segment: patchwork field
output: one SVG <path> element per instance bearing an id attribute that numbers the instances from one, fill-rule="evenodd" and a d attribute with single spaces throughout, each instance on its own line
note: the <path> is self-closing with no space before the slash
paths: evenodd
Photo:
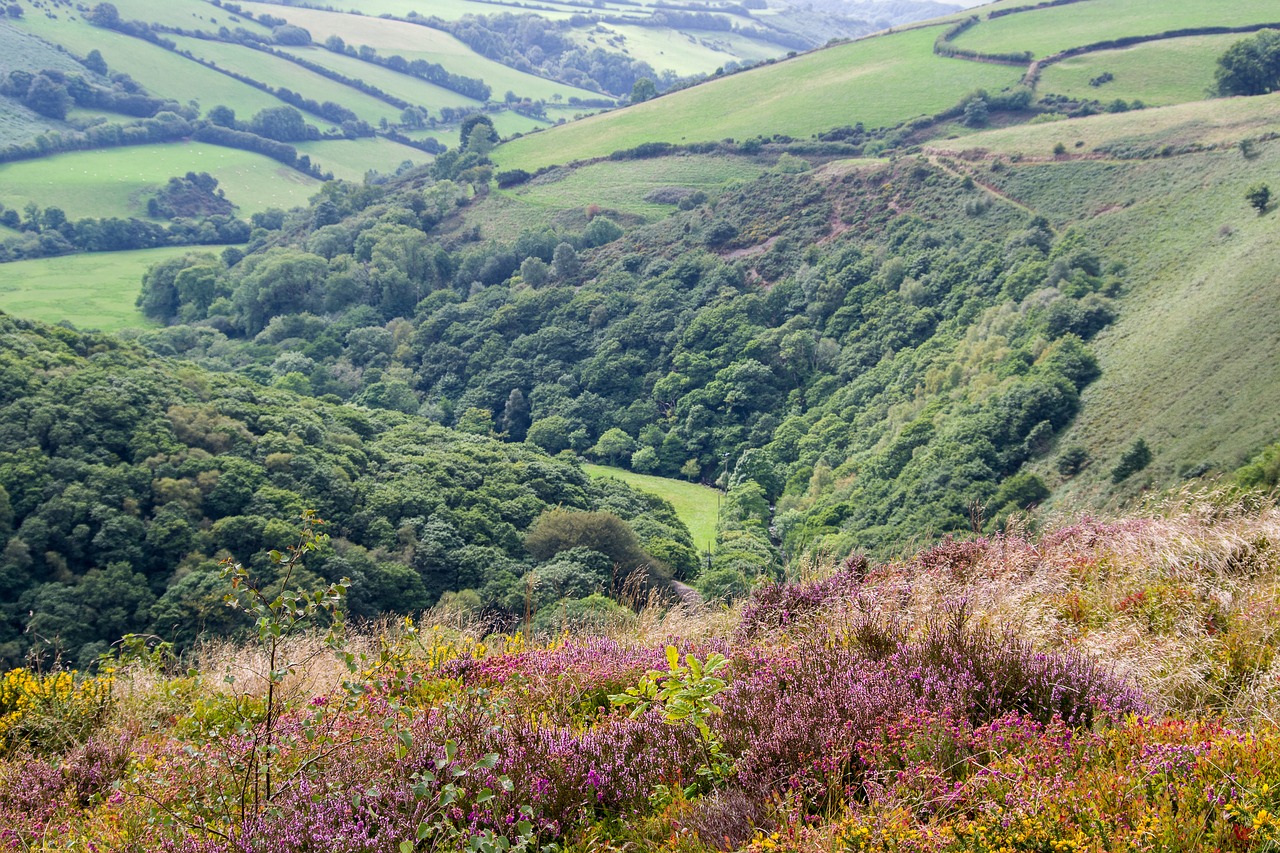
<path id="1" fill-rule="evenodd" d="M 565 101 L 570 97 L 600 97 L 598 93 L 560 83 L 514 69 L 478 54 L 450 34 L 437 29 L 389 19 L 290 6 L 284 7 L 263 3 L 242 3 L 245 9 L 281 17 L 307 29 L 318 43 L 333 35 L 341 37 L 345 43 L 355 46 L 368 45 L 384 55 L 400 55 L 408 60 L 421 59 L 442 65 L 449 72 L 485 80 L 499 97 L 507 89 L 534 99 L 549 99 L 559 93 Z M 360 68 L 378 68 L 370 64 L 361 63 Z M 432 14 L 441 14 L 432 7 Z"/>
<path id="2" fill-rule="evenodd" d="M 75 55 L 83 56 L 93 49 L 99 49 L 112 72 L 127 73 L 136 80 L 145 82 L 148 91 L 157 96 L 185 103 L 195 102 L 204 110 L 220 104 L 228 106 L 246 119 L 262 109 L 281 106 L 283 102 L 260 90 L 145 41 L 81 23 L 48 20 L 40 16 L 26 16 L 20 25 L 32 33 L 64 46 Z"/>
<path id="3" fill-rule="evenodd" d="M 1040 94 L 1059 94 L 1081 99 L 1097 98 L 1105 102 L 1119 98 L 1127 101 L 1140 100 L 1150 107 L 1202 100 L 1215 88 L 1214 73 L 1218 57 L 1243 36 L 1232 34 L 1226 35 L 1193 37 L 1140 44 L 1123 50 L 1100 51 L 1066 59 L 1043 70 L 1038 88 Z M 1107 72 L 1115 79 L 1098 86 L 1089 83 Z"/>
<path id="4" fill-rule="evenodd" d="M 1236 27 L 1280 20 L 1280 8 L 1271 0 L 1234 0 L 1228 3 L 1204 3 L 1191 0 L 1089 0 L 1083 2 L 1008 15 L 994 20 L 985 20 L 958 36 L 954 42 L 957 46 L 986 53 L 1031 52 L 1038 58 L 1072 47 L 1129 36 L 1156 34 L 1160 32 L 1210 26 Z"/>
<path id="5" fill-rule="evenodd" d="M 423 0 L 332 0 L 299 0 L 298 6 L 348 11 L 370 16 L 377 16 L 387 14 L 400 17 L 428 13 L 446 20 L 456 20 L 466 15 L 491 15 L 506 12 L 517 14 L 527 9 L 515 3 L 489 2 L 485 0 L 431 0 L 429 12 L 425 9 Z M 537 3 L 537 12 L 550 19 L 567 18 L 574 14 L 581 14 L 581 10 L 559 9 L 553 4 Z"/>
<path id="6" fill-rule="evenodd" d="M 189 247 L 166 247 L 161 249 L 84 254 L 0 264 L 0 310 L 20 317 L 53 323 L 67 321 L 80 328 L 113 331 L 125 328 L 140 328 L 152 325 L 135 306 L 143 274 L 152 264 L 195 250 Z M 220 247 L 198 247 L 200 251 L 218 251 Z"/>
<path id="7" fill-rule="evenodd" d="M 608 23 L 575 30 L 576 39 L 587 48 L 599 47 L 624 51 L 639 61 L 645 61 L 655 68 L 671 69 L 680 75 L 709 74 L 730 60 L 741 58 L 754 61 L 777 56 L 781 50 L 776 46 L 724 31 L 682 32 L 670 29 Z"/>
<path id="8" fill-rule="evenodd" d="M 501 168 L 532 168 L 600 156 L 651 141 L 678 143 L 779 134 L 802 136 L 861 121 L 870 128 L 889 125 L 952 106 L 976 88 L 1000 89 L 1018 82 L 1018 68 L 938 58 L 931 53 L 938 28 L 921 28 L 810 53 L 773 65 L 714 80 L 700 86 L 499 146 L 492 156 Z"/>
<path id="9" fill-rule="evenodd" d="M 352 57 L 336 54 L 320 47 L 305 48 L 289 48 L 284 51 L 309 62 L 323 66 L 352 79 L 359 79 L 393 96 L 426 108 L 433 113 L 444 107 L 478 108 L 481 102 L 453 91 L 406 74 L 399 73 L 387 68 Z M 387 104 L 381 109 L 394 109 Z"/>
<path id="10" fill-rule="evenodd" d="M 1250 98 L 1234 98 L 1175 105 L 1163 108 L 1093 116 L 1088 118 L 1042 124 L 1023 125 L 983 132 L 957 141 L 936 143 L 939 149 L 964 150 L 981 149 L 995 153 L 1050 158 L 1055 145 L 1061 141 L 1071 154 L 1089 153 L 1104 145 L 1134 150 L 1195 145 L 1231 145 L 1245 138 L 1257 138 L 1274 131 L 1280 106 L 1280 94 Z"/>
<path id="11" fill-rule="evenodd" d="M 224 9 L 220 9 L 205 0 L 164 0 L 163 4 L 151 0 L 112 0 L 123 19 L 149 21 L 172 27 L 216 33 L 219 27 L 225 26 L 229 28 L 240 27 L 259 33 L 269 33 L 269 28 L 241 16 L 234 15 Z M 91 9 L 95 4 L 89 4 L 85 10 Z"/>
<path id="12" fill-rule="evenodd" d="M 389 104 L 281 58 L 248 47 L 193 38 L 174 37 L 174 41 L 194 55 L 278 88 L 287 88 L 317 102 L 333 101 L 346 107 L 366 122 L 376 125 L 383 119 L 398 121 L 401 111 Z"/>
<path id="13" fill-rule="evenodd" d="M 62 208 L 69 218 L 145 216 L 147 197 L 169 178 L 190 171 L 205 171 L 217 178 L 228 199 L 237 204 L 243 217 L 270 207 L 287 208 L 304 204 L 321 183 L 260 154 L 198 143 L 176 143 L 68 153 L 35 160 L 0 164 L 0 204 L 20 209 L 29 202 Z"/>

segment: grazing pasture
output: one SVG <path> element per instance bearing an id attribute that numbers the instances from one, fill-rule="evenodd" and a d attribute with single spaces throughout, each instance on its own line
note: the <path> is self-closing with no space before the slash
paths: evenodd
<path id="1" fill-rule="evenodd" d="M 152 325 L 135 306 L 143 275 L 151 265 L 193 251 L 219 251 L 219 246 L 201 247 L 170 247 L 144 250 L 80 254 L 0 264 L 0 310 L 20 317 L 53 323 L 67 321 L 80 328 L 114 331 L 124 328 L 140 328 Z"/>
<path id="2" fill-rule="evenodd" d="M 0 164 L 0 203 L 19 210 L 30 201 L 42 207 L 60 207 L 71 220 L 86 217 L 145 217 L 147 198 L 171 177 L 183 175 L 188 171 L 207 172 L 217 178 L 228 199 L 238 206 L 242 217 L 272 207 L 288 208 L 305 204 L 321 183 L 260 154 L 198 143 L 172 143 L 66 153 L 34 160 Z"/>

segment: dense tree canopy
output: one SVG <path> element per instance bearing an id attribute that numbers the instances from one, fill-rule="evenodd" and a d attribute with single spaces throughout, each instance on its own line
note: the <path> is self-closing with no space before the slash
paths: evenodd
<path id="1" fill-rule="evenodd" d="M 181 644 L 239 625 L 222 604 L 217 560 L 228 555 L 270 576 L 266 550 L 291 543 L 298 513 L 310 507 L 328 521 L 333 543 L 307 564 L 321 578 L 351 577 L 353 615 L 368 617 L 387 611 L 409 612 L 429 606 L 447 592 L 464 590 L 496 617 L 521 614 L 524 579 L 541 561 L 524 546 L 523 533 L 552 506 L 605 513 L 613 541 L 649 550 L 687 571 L 696 561 L 688 534 L 667 504 L 612 481 L 591 482 L 578 468 L 522 447 L 453 432 L 398 413 L 329 404 L 159 359 L 112 339 L 0 317 L 0 332 L 8 342 L 0 361 L 0 437 L 0 659 L 12 666 L 32 647 L 60 650 L 74 662 L 86 664 L 126 632 L 151 631 Z M 566 595 L 591 596 L 597 589 L 568 585 Z M 607 542 L 585 542 L 620 557 Z M 173 275 L 181 292 L 183 274 L 206 262 Z"/>

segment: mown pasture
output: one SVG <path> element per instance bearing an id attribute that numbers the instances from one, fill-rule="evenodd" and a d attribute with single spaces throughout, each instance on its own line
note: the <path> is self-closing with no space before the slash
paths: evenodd
<path id="1" fill-rule="evenodd" d="M 391 175 L 406 159 L 418 165 L 433 159 L 425 152 L 382 138 L 364 138 L 354 140 L 327 140 L 297 144 L 295 148 L 311 157 L 313 163 L 323 170 L 332 172 L 336 178 L 361 182 L 367 171 L 372 170 Z"/>
<path id="2" fill-rule="evenodd" d="M 232 44 L 185 37 L 174 37 L 174 41 L 197 57 L 215 62 L 220 66 L 277 88 L 287 88 L 305 97 L 319 102 L 332 101 L 349 109 L 361 119 L 375 126 L 384 118 L 390 122 L 398 122 L 402 111 L 392 105 L 284 59 L 255 49 Z"/>
<path id="3" fill-rule="evenodd" d="M 379 65 L 348 56 L 336 54 L 320 47 L 303 48 L 285 48 L 284 52 L 311 63 L 317 64 L 350 78 L 360 80 L 398 98 L 436 113 L 443 107 L 464 108 L 478 108 L 482 102 L 410 75 L 397 72 Z"/>
<path id="4" fill-rule="evenodd" d="M 40 16 L 30 15 L 22 19 L 21 25 L 29 31 L 64 47 L 78 56 L 86 56 L 91 49 L 99 49 L 112 72 L 122 72 L 143 83 L 150 94 L 184 103 L 196 102 L 203 111 L 220 104 L 230 107 L 245 120 L 262 109 L 281 106 L 283 102 L 269 94 L 148 42 L 79 22 L 64 20 L 52 21 Z"/>

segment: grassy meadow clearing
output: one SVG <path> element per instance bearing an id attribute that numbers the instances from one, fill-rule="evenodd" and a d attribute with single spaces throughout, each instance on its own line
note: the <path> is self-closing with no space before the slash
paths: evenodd
<path id="1" fill-rule="evenodd" d="M 238 206 L 243 217 L 271 207 L 288 208 L 303 204 L 319 188 L 321 182 L 257 153 L 197 143 L 171 143 L 66 153 L 40 159 L 0 164 L 0 203 L 19 210 L 30 201 L 42 207 L 59 207 L 72 219 L 87 217 L 146 217 L 146 199 L 170 178 L 190 171 L 207 172 L 217 178 L 228 199 Z"/>
<path id="2" fill-rule="evenodd" d="M 867 127 L 892 125 L 913 117 L 932 114 L 954 105 L 966 94 L 978 88 L 997 90 L 1018 82 L 1017 68 L 938 58 L 931 51 L 937 28 L 922 28 L 841 45 L 719 79 L 637 105 L 501 145 L 491 156 L 503 168 L 532 168 L 601 156 L 646 142 L 663 141 L 676 144 L 776 134 L 803 136 L 862 121 Z"/>
<path id="3" fill-rule="evenodd" d="M 368 171 L 372 170 L 386 174 L 393 174 L 405 160 L 418 164 L 430 161 L 432 157 L 427 153 L 384 138 L 363 138 L 354 140 L 327 140 L 299 143 L 295 145 L 298 151 L 306 154 L 323 170 L 332 172 L 335 178 L 360 182 Z"/>
<path id="4" fill-rule="evenodd" d="M 151 265 L 194 251 L 218 251 L 220 246 L 204 247 L 171 247 L 143 250 L 81 254 L 0 264 L 0 309 L 15 316 L 52 323 L 69 322 L 81 329 L 116 331 L 126 328 L 144 328 L 154 324 L 143 316 L 135 304 L 141 285 L 142 276 Z"/>
<path id="5" fill-rule="evenodd" d="M 585 464 L 582 468 L 594 478 L 611 477 L 621 480 L 637 489 L 662 497 L 671 503 L 680 519 L 690 531 L 697 551 L 702 554 L 715 545 L 718 512 L 721 494 L 718 490 L 696 483 L 642 474 L 624 469 L 601 465 Z"/>

